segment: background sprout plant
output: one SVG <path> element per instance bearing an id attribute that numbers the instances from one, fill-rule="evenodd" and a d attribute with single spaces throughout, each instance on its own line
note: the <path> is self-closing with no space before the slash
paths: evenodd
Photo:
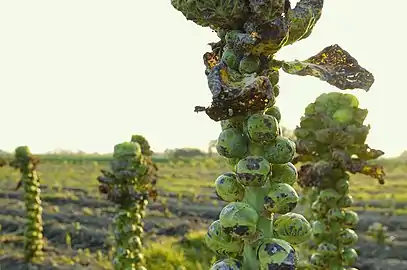
<path id="1" fill-rule="evenodd" d="M 280 68 L 290 74 L 302 76 L 311 75 L 319 78 L 341 89 L 350 89 L 359 88 L 368 90 L 374 81 L 373 75 L 365 69 L 348 53 L 337 45 L 328 46 L 319 53 L 304 61 L 283 61 L 275 59 L 274 54 L 283 47 L 308 37 L 321 15 L 324 0 L 300 0 L 293 9 L 289 0 L 248 1 L 238 0 L 171 0 L 172 5 L 188 19 L 204 27 L 208 26 L 218 34 L 220 41 L 210 44 L 212 51 L 205 53 L 203 57 L 209 88 L 212 94 L 212 102 L 209 107 L 195 106 L 195 112 L 205 112 L 212 120 L 221 122 L 222 131 L 219 136 L 216 147 L 218 153 L 225 157 L 235 171 L 222 175 L 216 182 L 218 196 L 231 202 L 221 211 L 219 219 L 210 226 L 206 240 L 207 245 L 217 253 L 231 257 L 213 265 L 212 269 L 221 269 L 227 266 L 232 269 L 295 269 L 296 257 L 293 245 L 298 244 L 310 236 L 310 225 L 303 216 L 291 213 L 298 201 L 298 196 L 292 186 L 297 176 L 296 169 L 290 162 L 294 156 L 296 149 L 294 142 L 282 136 L 279 124 L 281 113 L 275 105 L 276 99 L 280 92 L 278 85 Z M 282 214 L 274 220 L 274 214 Z"/>
<path id="2" fill-rule="evenodd" d="M 301 119 L 300 125 L 295 129 L 297 152 L 296 161 L 304 163 L 300 168 L 298 182 L 300 186 L 306 188 L 309 201 L 313 201 L 311 207 L 313 223 L 313 239 L 317 247 L 317 252 L 311 255 L 310 261 L 315 269 L 342 269 L 353 264 L 357 258 L 357 253 L 352 247 L 358 240 L 358 236 L 352 228 L 357 224 L 359 219 L 357 213 L 348 209 L 353 204 L 353 199 L 349 192 L 350 174 L 361 173 L 378 179 L 379 183 L 384 184 L 384 172 L 382 167 L 371 163 L 371 161 L 383 155 L 384 152 L 370 148 L 365 142 L 370 129 L 369 125 L 363 124 L 368 113 L 366 109 L 359 108 L 359 101 L 354 95 L 335 92 L 320 95 L 315 101 L 306 107 L 305 114 Z"/>
<path id="3" fill-rule="evenodd" d="M 20 146 L 15 149 L 14 159 L 10 161 L 9 165 L 14 168 L 19 170 L 21 174 L 21 178 L 17 185 L 16 190 L 21 186 L 24 188 L 24 200 L 27 213 L 27 222 L 25 228 L 24 251 L 24 257 L 27 262 L 38 263 L 44 260 L 43 250 L 44 246 L 43 235 L 42 208 L 40 194 L 40 184 L 38 175 L 36 169 L 39 160 L 31 154 L 30 149 L 26 146 Z"/>
<path id="4" fill-rule="evenodd" d="M 113 220 L 116 247 L 113 262 L 114 268 L 118 270 L 128 269 L 131 270 L 140 270 L 145 269 L 142 248 L 143 224 L 142 220 L 145 216 L 145 212 L 149 197 L 155 199 L 156 195 L 155 187 L 157 179 L 157 168 L 151 158 L 152 152 L 146 139 L 142 136 L 138 135 L 134 135 L 130 141 L 115 145 L 114 149 L 113 158 L 110 164 L 110 171 L 102 170 L 102 175 L 98 177 L 100 192 L 108 195 L 108 199 L 117 204 L 117 212 Z"/>

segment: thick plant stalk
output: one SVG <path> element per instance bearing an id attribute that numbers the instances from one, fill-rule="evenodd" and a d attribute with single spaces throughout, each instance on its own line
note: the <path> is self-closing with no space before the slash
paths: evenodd
<path id="1" fill-rule="evenodd" d="M 219 219 L 210 226 L 206 240 L 207 245 L 216 252 L 230 257 L 214 264 L 212 269 L 296 269 L 296 257 L 293 245 L 303 242 L 310 236 L 310 225 L 304 217 L 298 214 L 290 213 L 298 202 L 298 196 L 292 186 L 297 175 L 295 167 L 290 163 L 295 153 L 295 144 L 289 139 L 282 136 L 278 123 L 281 117 L 279 110 L 274 105 L 280 90 L 278 86 L 280 68 L 290 74 L 302 76 L 313 76 L 325 81 L 341 89 L 359 89 L 369 90 L 374 81 L 373 75 L 361 66 L 351 55 L 336 44 L 325 48 L 319 53 L 303 61 L 288 61 L 276 60 L 274 55 L 283 47 L 309 37 L 316 22 L 320 19 L 324 0 L 300 0 L 293 9 L 289 0 L 171 0 L 172 5 L 188 19 L 201 26 L 208 27 L 217 32 L 220 41 L 210 44 L 212 51 L 204 54 L 203 58 L 209 88 L 212 94 L 212 102 L 209 107 L 195 106 L 195 112 L 205 112 L 213 121 L 221 121 L 222 132 L 219 136 L 216 148 L 219 154 L 225 157 L 233 168 L 233 172 L 224 173 L 216 181 L 216 189 L 219 196 L 230 203 L 221 211 Z"/>
<path id="2" fill-rule="evenodd" d="M 359 219 L 357 213 L 348 209 L 353 204 L 353 199 L 349 192 L 350 174 L 361 173 L 378 179 L 380 184 L 384 184 L 384 173 L 382 167 L 369 162 L 379 157 L 385 152 L 372 149 L 365 143 L 370 127 L 363 124 L 368 112 L 366 109 L 360 109 L 358 99 L 352 95 L 333 92 L 321 95 L 305 109 L 305 114 L 295 132 L 297 139 L 297 161 L 304 163 L 299 171 L 298 183 L 307 191 L 309 201 L 312 201 L 311 209 L 312 213 L 313 239 L 318 246 L 316 253 L 312 254 L 310 261 L 313 269 L 343 269 L 354 264 L 357 258 L 357 254 L 353 246 L 359 239 L 354 229 Z"/>
<path id="3" fill-rule="evenodd" d="M 25 227 L 24 250 L 24 257 L 27 262 L 37 263 L 42 262 L 44 258 L 43 251 L 44 246 L 43 235 L 43 230 L 42 211 L 40 193 L 40 187 L 39 178 L 36 169 L 39 160 L 33 156 L 27 146 L 20 146 L 15 149 L 15 154 L 14 158 L 9 165 L 19 170 L 21 174 L 21 178 L 16 189 L 23 185 L 24 193 L 24 198 L 27 214 L 27 221 Z"/>
<path id="4" fill-rule="evenodd" d="M 157 169 L 151 158 L 152 152 L 148 143 L 141 135 L 133 136 L 132 142 L 126 142 L 118 144 L 114 147 L 113 159 L 110 165 L 110 171 L 102 170 L 102 175 L 97 178 L 100 183 L 99 189 L 102 193 L 107 194 L 109 199 L 117 204 L 117 212 L 113 220 L 113 225 L 115 237 L 116 247 L 113 263 L 114 269 L 119 270 L 141 270 L 146 269 L 142 249 L 143 224 L 142 220 L 145 216 L 146 208 L 148 204 L 149 195 L 155 196 L 156 173 Z"/>

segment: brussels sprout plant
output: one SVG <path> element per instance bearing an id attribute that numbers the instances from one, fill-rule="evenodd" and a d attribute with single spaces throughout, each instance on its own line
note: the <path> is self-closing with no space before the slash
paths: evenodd
<path id="1" fill-rule="evenodd" d="M 302 215 L 291 213 L 298 201 L 298 195 L 292 186 L 297 178 L 297 170 L 291 163 L 296 151 L 296 144 L 291 140 L 283 136 L 279 124 L 282 115 L 275 103 L 280 91 L 278 84 L 280 68 L 290 74 L 301 76 L 314 76 L 342 90 L 360 88 L 368 91 L 374 81 L 373 75 L 361 66 L 351 55 L 336 44 L 327 47 L 317 54 L 303 61 L 284 61 L 275 59 L 275 54 L 283 47 L 309 37 L 316 22 L 320 19 L 324 0 L 300 0 L 293 9 L 289 0 L 171 0 L 171 4 L 188 19 L 203 27 L 209 27 L 216 32 L 220 40 L 210 44 L 212 51 L 204 54 L 203 59 L 209 88 L 212 94 L 212 102 L 210 106 L 195 106 L 195 112 L 204 112 L 213 120 L 221 123 L 222 131 L 218 138 L 216 148 L 218 153 L 226 159 L 232 170 L 218 177 L 216 181 L 216 191 L 220 198 L 230 203 L 220 213 L 219 219 L 210 226 L 205 241 L 213 251 L 226 257 L 213 265 L 212 269 L 296 269 L 297 256 L 294 247 L 309 238 L 311 233 L 311 226 Z"/>
<path id="2" fill-rule="evenodd" d="M 24 250 L 24 256 L 26 261 L 36 263 L 40 262 L 44 259 L 43 250 L 44 246 L 43 235 L 42 208 L 41 203 L 39 177 L 36 170 L 37 165 L 39 160 L 31 154 L 30 149 L 26 146 L 20 146 L 15 149 L 14 159 L 10 161 L 9 165 L 19 170 L 21 174 L 21 178 L 16 188 L 16 191 L 21 185 L 24 190 L 24 198 L 27 214 L 27 221 L 25 229 Z"/>
<path id="3" fill-rule="evenodd" d="M 142 220 L 144 216 L 149 197 L 155 199 L 155 187 L 157 176 L 157 168 L 151 158 L 152 152 L 146 139 L 142 136 L 138 135 L 134 135 L 130 141 L 115 145 L 114 149 L 113 158 L 110 164 L 110 171 L 102 170 L 102 175 L 98 177 L 100 193 L 107 194 L 108 199 L 117 204 L 117 211 L 114 217 L 113 222 L 116 246 L 115 255 L 113 262 L 114 269 L 120 270 L 141 270 L 145 269 L 142 248 L 143 224 Z"/>
<path id="4" fill-rule="evenodd" d="M 371 163 L 371 161 L 383 155 L 384 152 L 370 148 L 365 141 L 371 127 L 363 123 L 369 111 L 359 108 L 359 101 L 354 95 L 335 92 L 320 95 L 315 101 L 306 107 L 305 114 L 301 119 L 300 125 L 295 129 L 297 154 L 295 161 L 303 163 L 299 171 L 298 184 L 306 189 L 307 201 L 311 203 L 310 214 L 313 230 L 313 240 L 317 247 L 317 252 L 311 255 L 310 262 L 314 269 L 342 269 L 355 263 L 358 254 L 352 247 L 358 240 L 358 236 L 353 229 L 359 220 L 357 213 L 348 209 L 353 204 L 353 199 L 349 192 L 350 174 L 361 173 L 378 179 L 380 184 L 384 184 L 384 172 L 382 167 Z"/>

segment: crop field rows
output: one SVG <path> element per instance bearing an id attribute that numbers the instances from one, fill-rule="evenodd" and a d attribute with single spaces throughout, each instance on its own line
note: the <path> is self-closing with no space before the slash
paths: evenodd
<path id="1" fill-rule="evenodd" d="M 97 191 L 97 183 L 95 179 L 99 171 L 105 165 L 94 162 L 86 162 L 82 164 L 70 164 L 47 162 L 39 166 L 42 188 L 44 234 L 47 241 L 46 249 L 47 259 L 39 269 L 110 269 L 109 255 L 112 244 L 112 237 L 109 231 L 114 209 L 114 205 L 103 198 Z M 160 178 L 159 182 L 160 194 L 157 201 L 149 205 L 144 227 L 146 232 L 146 239 L 151 248 L 146 251 L 146 257 L 152 260 L 168 260 L 164 251 L 158 253 L 152 248 L 157 244 L 173 246 L 187 251 L 186 259 L 190 260 L 197 265 L 195 269 L 207 269 L 213 254 L 203 246 L 202 236 L 210 223 L 217 218 L 225 203 L 219 200 L 214 193 L 213 182 L 219 174 L 229 169 L 221 163 L 211 160 L 190 163 L 176 162 L 159 164 Z M 405 196 L 407 184 L 403 183 L 405 173 L 401 170 L 394 170 L 388 174 L 388 181 L 383 187 L 368 178 L 357 177 L 353 179 L 352 195 L 356 198 L 354 209 L 361 216 L 357 229 L 359 240 L 357 247 L 360 253 L 359 264 L 364 266 L 359 269 L 407 269 L 407 216 Z M 1 226 L 0 249 L 0 269 L 24 269 L 22 261 L 23 230 L 25 211 L 21 191 L 14 191 L 19 172 L 8 169 L 1 169 L 0 174 L 2 190 L 0 194 L 0 222 Z M 374 222 L 380 222 L 388 226 L 390 234 L 396 238 L 391 247 L 380 247 L 365 235 L 366 229 Z M 394 193 L 394 198 L 382 198 L 384 193 Z M 205 250 L 206 257 L 200 255 L 198 251 Z M 177 263 L 183 264 L 175 261 L 172 269 L 177 269 Z M 159 269 L 158 266 L 151 265 L 149 269 Z M 301 212 L 301 205 L 294 211 Z M 189 258 L 192 253 L 198 254 Z M 191 237 L 199 241 L 192 241 Z"/>

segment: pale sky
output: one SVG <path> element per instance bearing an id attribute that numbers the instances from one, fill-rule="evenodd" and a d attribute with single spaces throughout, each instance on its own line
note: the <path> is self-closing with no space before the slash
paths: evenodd
<path id="1" fill-rule="evenodd" d="M 194 105 L 209 105 L 211 97 L 204 74 L 202 55 L 210 49 L 207 43 L 217 41 L 216 34 L 187 20 L 171 6 L 170 0 L 138 1 L 73 0 L 69 1 L 42 0 L 32 1 L 3 1 L 0 4 L 0 112 L 1 119 L 0 138 L 0 149 L 11 151 L 18 145 L 29 145 L 34 152 L 40 153 L 58 148 L 96 152 L 110 152 L 115 144 L 129 139 L 132 134 L 146 135 L 155 151 L 188 146 L 206 149 L 209 140 L 216 139 L 221 127 L 204 114 L 193 113 Z M 383 149 L 388 156 L 397 155 L 407 149 L 405 77 L 407 39 L 404 34 L 407 0 L 386 1 L 358 0 L 326 0 L 322 17 L 309 38 L 283 49 L 277 57 L 284 60 L 305 59 L 329 45 L 337 43 L 358 59 L 359 63 L 374 74 L 376 81 L 368 94 L 360 90 L 352 92 L 359 97 L 361 105 L 370 111 L 367 121 L 372 127 L 368 142 L 373 147 Z M 321 93 L 339 90 L 315 78 L 282 74 L 280 81 L 281 93 L 277 103 L 283 114 L 283 124 L 293 129 L 299 121 L 306 105 L 314 100 Z"/>

